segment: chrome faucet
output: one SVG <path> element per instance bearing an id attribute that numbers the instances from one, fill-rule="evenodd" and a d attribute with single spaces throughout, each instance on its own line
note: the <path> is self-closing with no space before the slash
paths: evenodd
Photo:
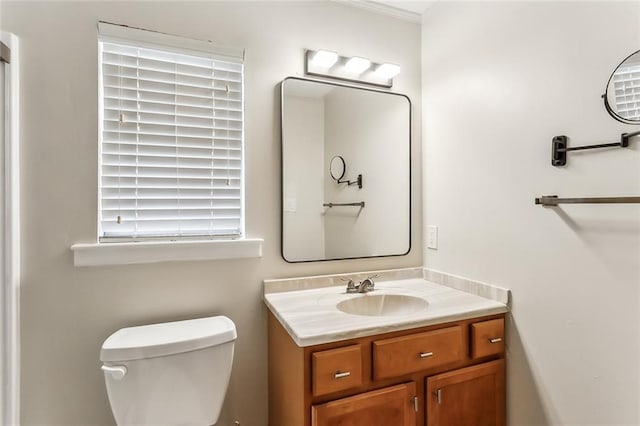
<path id="1" fill-rule="evenodd" d="M 366 293 L 374 290 L 375 284 L 372 278 L 377 278 L 379 275 L 374 275 L 362 280 L 357 286 L 352 279 L 341 278 L 343 281 L 347 281 L 346 293 Z"/>

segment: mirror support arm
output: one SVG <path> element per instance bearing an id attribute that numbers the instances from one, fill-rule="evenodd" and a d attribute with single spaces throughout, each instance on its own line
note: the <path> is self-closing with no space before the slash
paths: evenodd
<path id="1" fill-rule="evenodd" d="M 630 138 L 640 135 L 640 131 L 629 133 L 623 133 L 620 138 L 620 142 L 603 144 L 589 145 L 568 148 L 568 137 L 563 135 L 559 136 L 555 136 L 552 140 L 552 160 L 551 162 L 553 166 L 562 166 L 566 165 L 567 159 L 567 153 L 571 151 L 587 150 L 591 149 L 615 147 L 628 147 Z"/>
<path id="2" fill-rule="evenodd" d="M 338 184 L 345 183 L 349 186 L 356 184 L 357 184 L 359 189 L 362 189 L 362 174 L 358 174 L 357 179 L 354 181 L 337 179 L 336 181 Z"/>

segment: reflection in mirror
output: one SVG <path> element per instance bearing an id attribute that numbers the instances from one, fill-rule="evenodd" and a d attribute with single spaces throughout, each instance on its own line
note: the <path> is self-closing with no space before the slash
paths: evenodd
<path id="1" fill-rule="evenodd" d="M 637 51 L 625 59 L 614 71 L 610 78 L 604 96 L 603 94 L 606 110 L 617 120 L 629 124 L 636 124 L 640 123 L 640 51 Z"/>
<path id="2" fill-rule="evenodd" d="M 291 77 L 282 82 L 282 198 L 283 202 L 282 223 L 282 256 L 289 262 L 296 262 L 398 255 L 408 254 L 410 247 L 410 102 L 406 96 L 393 93 Z M 366 185 L 361 185 L 363 174 L 366 178 Z"/>

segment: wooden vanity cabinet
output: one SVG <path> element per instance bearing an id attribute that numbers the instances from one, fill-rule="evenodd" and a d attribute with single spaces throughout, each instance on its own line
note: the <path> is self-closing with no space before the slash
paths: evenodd
<path id="1" fill-rule="evenodd" d="M 399 331 L 306 347 L 298 347 L 273 314 L 269 313 L 269 426 L 276 426 L 505 426 L 504 319 L 503 314 Z"/>

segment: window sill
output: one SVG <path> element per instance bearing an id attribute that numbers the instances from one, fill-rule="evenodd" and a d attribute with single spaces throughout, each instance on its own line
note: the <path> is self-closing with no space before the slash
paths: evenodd
<path id="1" fill-rule="evenodd" d="M 240 239 L 236 240 L 176 241 L 131 242 L 115 243 L 79 243 L 72 245 L 71 249 L 74 253 L 74 266 L 88 266 L 119 265 L 162 262 L 169 261 L 185 261 L 223 259 L 251 258 L 262 257 L 262 239 Z"/>

